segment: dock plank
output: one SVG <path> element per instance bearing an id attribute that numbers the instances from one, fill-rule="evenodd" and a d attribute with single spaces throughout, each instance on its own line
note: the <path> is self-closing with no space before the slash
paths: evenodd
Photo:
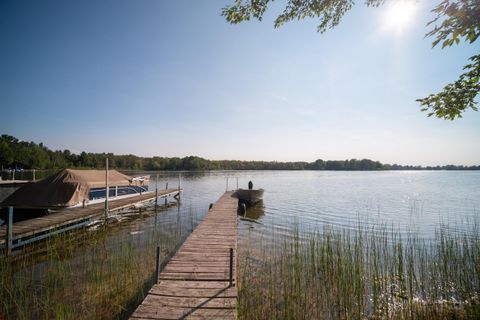
<path id="1" fill-rule="evenodd" d="M 204 219 L 190 235 L 162 271 L 159 276 L 159 282 L 152 287 L 147 296 L 131 316 L 131 319 L 236 319 L 236 306 L 238 294 L 236 283 L 237 220 L 237 199 L 233 198 L 231 192 L 226 192 L 213 206 Z M 230 248 L 233 248 L 233 286 L 229 284 L 230 262 Z"/>

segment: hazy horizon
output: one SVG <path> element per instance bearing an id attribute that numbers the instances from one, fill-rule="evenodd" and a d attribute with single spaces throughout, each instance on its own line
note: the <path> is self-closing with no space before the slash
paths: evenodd
<path id="1" fill-rule="evenodd" d="M 52 150 L 67 149 L 73 152 L 101 152 L 144 156 L 183 157 L 192 155 L 214 160 L 301 161 L 359 159 L 367 158 L 389 164 L 416 165 L 478 165 L 480 161 L 480 112 L 466 111 L 461 119 L 450 121 L 427 117 L 415 100 L 439 91 L 447 84 L 457 79 L 468 59 L 480 50 L 480 41 L 444 49 L 431 48 L 432 39 L 423 37 L 429 29 L 424 26 L 433 16 L 430 11 L 438 1 L 418 2 L 405 21 L 393 24 L 391 4 L 369 9 L 359 2 L 344 18 L 338 27 L 323 34 L 316 33 L 316 19 L 293 22 L 279 29 L 273 29 L 272 17 L 279 11 L 274 7 L 263 21 L 230 26 L 220 14 L 222 8 L 232 0 L 163 2 L 155 1 L 107 1 L 58 1 L 1 1 L 0 6 L 0 71 L 1 132 L 27 141 L 42 142 Z"/>

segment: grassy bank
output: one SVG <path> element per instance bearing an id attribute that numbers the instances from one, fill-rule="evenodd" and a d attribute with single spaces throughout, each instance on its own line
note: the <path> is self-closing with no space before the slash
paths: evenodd
<path id="1" fill-rule="evenodd" d="M 148 221 L 135 221 L 141 229 L 135 230 L 124 230 L 122 225 L 111 226 L 94 231 L 77 232 L 54 237 L 41 244 L 28 247 L 21 253 L 9 259 L 0 258 L 0 320 L 4 316 L 9 319 L 113 319 L 127 315 L 130 309 L 143 299 L 144 293 L 152 283 L 155 269 L 155 252 L 158 244 L 161 248 L 162 259 L 172 251 L 176 245 L 196 224 L 199 216 L 191 209 L 180 213 L 171 214 L 169 219 L 165 214 L 159 213 L 159 224 L 155 228 L 153 216 L 147 217 Z"/>
<path id="2" fill-rule="evenodd" d="M 412 235 L 403 238 L 394 230 L 344 230 L 327 227 L 315 234 L 305 233 L 299 230 L 286 235 L 277 235 L 276 243 L 284 244 L 276 247 L 258 242 L 255 253 L 245 249 L 239 259 L 239 316 L 244 319 L 480 319 L 480 238 L 477 226 L 473 226 L 468 235 L 444 228 L 438 233 L 433 241 L 426 241 Z"/>

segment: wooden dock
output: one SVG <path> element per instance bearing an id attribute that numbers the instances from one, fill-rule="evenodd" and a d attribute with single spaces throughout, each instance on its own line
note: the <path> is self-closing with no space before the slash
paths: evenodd
<path id="1" fill-rule="evenodd" d="M 12 248 L 18 247 L 36 241 L 49 237 L 55 233 L 64 232 L 73 229 L 82 227 L 88 224 L 95 218 L 103 217 L 105 204 L 102 202 L 90 205 L 84 208 L 80 207 L 76 208 L 62 209 L 55 213 L 40 217 L 13 223 L 12 228 Z M 142 203 L 154 201 L 156 197 L 156 192 L 147 192 L 141 195 L 117 199 L 111 199 L 109 202 L 109 214 L 124 209 L 129 208 Z M 179 192 L 179 189 L 163 189 L 158 191 L 157 198 L 164 198 L 175 195 Z M 7 226 L 5 225 L 0 227 L 0 248 L 5 247 L 7 240 Z"/>
<path id="2" fill-rule="evenodd" d="M 0 187 L 14 187 L 23 185 L 28 183 L 32 181 L 29 180 L 0 180 Z"/>
<path id="3" fill-rule="evenodd" d="M 237 225 L 237 212 L 238 200 L 232 197 L 232 192 L 226 192 L 213 206 L 200 224 L 186 240 L 160 273 L 158 282 L 152 288 L 142 303 L 132 315 L 130 319 L 236 319 L 237 292 L 236 279 Z M 232 248 L 233 257 L 229 257 Z M 230 279 L 230 270 L 232 270 L 232 276 Z M 230 265 L 231 258 L 233 263 Z"/>

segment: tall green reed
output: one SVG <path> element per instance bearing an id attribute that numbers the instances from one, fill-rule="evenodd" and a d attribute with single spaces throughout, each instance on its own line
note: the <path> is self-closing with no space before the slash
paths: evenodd
<path id="1" fill-rule="evenodd" d="M 443 226 L 433 239 L 426 240 L 412 234 L 402 234 L 396 230 L 384 228 L 368 230 L 364 227 L 353 229 L 340 229 L 327 226 L 315 233 L 305 232 L 297 228 L 288 235 L 275 234 L 277 246 L 256 240 L 257 248 L 244 248 L 239 259 L 239 317 L 246 319 L 451 319 L 480 319 L 480 237 L 476 224 L 468 232 L 461 233 Z"/>
<path id="2" fill-rule="evenodd" d="M 155 269 L 155 253 L 157 245 L 161 247 L 161 259 L 165 258 L 188 233 L 195 227 L 201 215 L 197 209 L 187 208 L 179 212 L 161 213 L 154 219 L 152 213 L 125 224 L 103 227 L 95 231 L 79 231 L 55 236 L 41 243 L 29 246 L 10 258 L 0 257 L 0 318 L 25 319 L 90 319 L 95 318 L 112 319 L 125 317 L 142 299 L 153 282 L 153 276 Z"/>

